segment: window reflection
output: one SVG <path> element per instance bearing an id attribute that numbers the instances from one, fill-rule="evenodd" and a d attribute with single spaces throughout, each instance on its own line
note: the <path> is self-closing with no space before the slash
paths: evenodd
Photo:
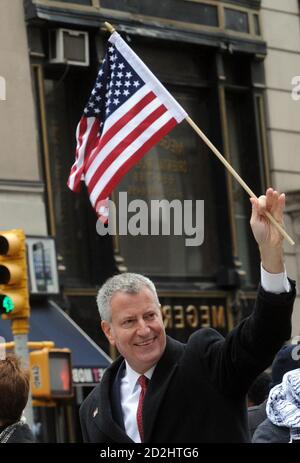
<path id="1" fill-rule="evenodd" d="M 225 13 L 225 27 L 228 29 L 239 32 L 249 33 L 248 14 L 244 12 L 233 9 L 226 8 L 224 9 Z"/>
<path id="2" fill-rule="evenodd" d="M 128 192 L 128 202 L 138 198 L 147 202 L 150 211 L 150 200 L 190 200 L 194 200 L 193 217 L 193 225 L 195 225 L 195 200 L 204 200 L 204 243 L 200 246 L 186 246 L 186 236 L 175 236 L 171 225 L 171 236 L 119 236 L 120 252 L 125 261 L 129 271 L 140 272 L 155 276 L 188 277 L 212 276 L 217 269 L 218 261 L 218 250 L 215 215 L 212 162 L 211 161 L 212 154 L 197 135 L 184 121 L 165 137 L 127 174 L 118 188 L 117 192 Z M 208 119 L 210 98 L 209 92 L 189 93 L 173 93 L 173 95 L 192 117 L 200 120 L 203 130 L 209 130 L 209 123 Z M 174 216 L 170 215 L 171 224 Z M 205 233 L 209 237 L 205 240 Z"/>

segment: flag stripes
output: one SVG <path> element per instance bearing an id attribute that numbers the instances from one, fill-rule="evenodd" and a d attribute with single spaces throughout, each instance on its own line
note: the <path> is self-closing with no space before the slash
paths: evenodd
<path id="1" fill-rule="evenodd" d="M 76 136 L 77 140 L 76 153 L 76 158 L 71 170 L 68 182 L 68 187 L 74 191 L 79 191 L 81 179 L 85 181 L 92 205 L 97 211 L 102 203 L 121 180 L 124 175 L 166 134 L 187 115 L 183 109 L 117 33 L 113 33 L 110 38 L 105 57 L 98 74 L 94 88 L 78 125 Z"/>
<path id="2" fill-rule="evenodd" d="M 104 199 L 102 191 L 111 180 L 111 176 L 116 175 L 117 171 L 130 157 L 134 155 L 137 150 L 142 154 L 147 151 L 141 151 L 143 146 L 148 147 L 148 139 L 152 139 L 152 137 L 156 131 L 159 132 L 160 128 L 166 124 L 172 117 L 167 111 L 165 107 L 161 105 L 148 116 L 123 139 L 118 137 L 119 144 L 115 146 L 113 150 L 103 163 L 95 173 L 90 182 L 86 180 L 92 204 L 95 206 L 98 200 Z M 129 131 L 132 127 L 130 125 Z"/>

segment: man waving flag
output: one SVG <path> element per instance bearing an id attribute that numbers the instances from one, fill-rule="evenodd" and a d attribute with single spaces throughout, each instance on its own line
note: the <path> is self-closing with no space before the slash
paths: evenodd
<path id="1" fill-rule="evenodd" d="M 188 116 L 183 109 L 124 41 L 118 33 L 114 32 L 109 39 L 106 53 L 99 71 L 96 82 L 77 128 L 76 139 L 77 137 L 76 158 L 71 170 L 68 182 L 69 188 L 74 191 L 80 191 L 80 181 L 84 180 L 88 190 L 91 203 L 102 220 L 106 221 L 106 214 L 101 207 L 114 188 L 133 165 L 139 161 L 153 146 L 177 124 Z"/>
<path id="2" fill-rule="evenodd" d="M 91 203 L 102 221 L 106 223 L 108 216 L 107 199 L 111 192 L 132 166 L 136 163 L 165 135 L 177 124 L 185 119 L 235 178 L 250 196 L 257 199 L 254 193 L 217 149 L 177 102 L 139 58 L 123 40 L 118 33 L 114 31 L 109 38 L 107 49 L 93 89 L 77 128 L 76 139 L 77 137 L 76 158 L 71 170 L 68 182 L 69 188 L 74 191 L 80 191 L 80 181 L 84 180 L 88 190 Z M 293 240 L 267 210 L 265 214 L 291 245 L 295 244 Z M 105 23 L 112 30 L 112 25 Z"/>

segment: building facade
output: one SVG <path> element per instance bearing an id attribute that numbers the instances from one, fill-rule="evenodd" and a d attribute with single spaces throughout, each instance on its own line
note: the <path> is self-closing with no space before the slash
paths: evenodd
<path id="1" fill-rule="evenodd" d="M 263 0 L 261 10 L 261 20 L 263 35 L 267 45 L 267 55 L 264 62 L 266 81 L 265 97 L 266 105 L 266 127 L 269 155 L 271 183 L 279 190 L 287 193 L 287 213 L 285 219 L 288 230 L 297 244 L 293 247 L 286 244 L 285 249 L 285 259 L 289 275 L 299 283 L 299 210 L 300 204 L 299 200 L 300 170 L 299 145 L 300 138 L 300 104 L 297 86 L 300 80 L 299 74 L 300 62 L 300 43 L 299 4 L 298 0 L 291 0 L 284 2 L 267 0 Z M 299 336 L 300 324 L 299 298 L 297 298 L 293 318 L 293 336 Z"/>
<path id="2" fill-rule="evenodd" d="M 259 277 L 259 258 L 249 225 L 250 203 L 244 191 L 186 122 L 181 123 L 150 151 L 124 178 L 113 194 L 116 206 L 126 194 L 121 210 L 136 199 L 143 199 L 150 209 L 151 200 L 200 200 L 204 201 L 204 242 L 198 246 L 186 246 L 186 236 L 155 236 L 131 235 L 101 236 L 96 231 L 96 217 L 84 188 L 78 195 L 70 192 L 65 185 L 74 159 L 76 126 L 94 83 L 109 35 L 103 21 L 110 21 L 129 44 L 185 109 L 258 196 L 270 185 L 287 193 L 286 224 L 291 235 L 297 242 L 295 248 L 286 245 L 285 251 L 288 273 L 300 283 L 299 227 L 300 199 L 299 188 L 300 162 L 297 157 L 299 132 L 300 101 L 293 99 L 291 78 L 296 77 L 300 51 L 299 2 L 291 0 L 285 2 L 265 0 L 166 0 L 157 4 L 153 1 L 85 0 L 62 1 L 48 0 L 2 0 L 0 8 L 0 46 L 2 87 L 0 91 L 1 141 L 0 205 L 2 213 L 1 229 L 23 228 L 28 236 L 55 237 L 60 290 L 54 301 L 105 351 L 114 356 L 100 330 L 95 298 L 97 289 L 110 275 L 127 270 L 147 274 L 157 285 L 167 332 L 183 341 L 197 328 L 210 326 L 226 334 L 236 322 L 251 311 Z M 299 301 L 297 299 L 293 324 L 293 337 L 300 334 Z M 76 401 L 79 405 L 88 387 L 77 389 Z"/>

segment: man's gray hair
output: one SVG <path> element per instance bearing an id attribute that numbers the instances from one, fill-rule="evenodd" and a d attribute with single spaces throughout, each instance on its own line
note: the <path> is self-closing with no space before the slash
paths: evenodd
<path id="1" fill-rule="evenodd" d="M 158 306 L 160 305 L 155 286 L 152 281 L 148 278 L 142 275 L 133 273 L 124 273 L 112 277 L 107 280 L 100 289 L 97 296 L 97 304 L 101 319 L 111 323 L 111 311 L 110 302 L 115 293 L 120 292 L 132 294 L 137 294 L 145 287 L 149 289 L 152 293 Z"/>

